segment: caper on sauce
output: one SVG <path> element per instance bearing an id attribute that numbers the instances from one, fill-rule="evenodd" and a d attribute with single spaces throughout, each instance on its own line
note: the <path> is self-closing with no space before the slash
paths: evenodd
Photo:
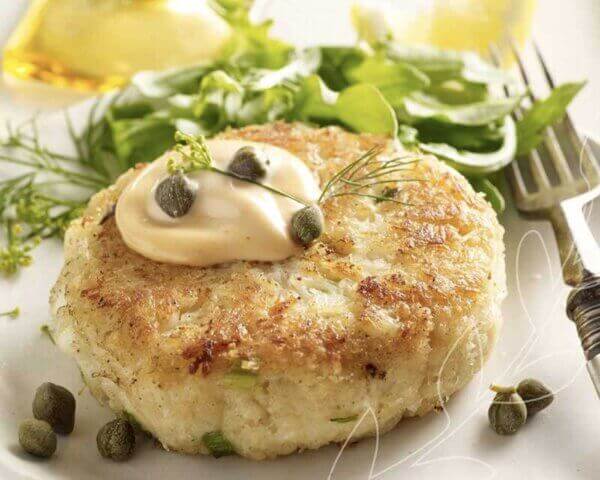
<path id="1" fill-rule="evenodd" d="M 324 230 L 324 219 L 322 211 L 318 205 L 311 205 L 298 210 L 293 216 L 291 222 L 291 230 L 292 236 L 296 242 L 304 246 L 308 246 L 314 241 L 321 236 Z"/>
<path id="2" fill-rule="evenodd" d="M 188 213 L 191 208 L 196 197 L 197 190 L 195 185 L 182 173 L 176 173 L 171 175 L 159 183 L 155 191 L 155 199 L 160 208 L 168 215 L 173 218 L 178 218 L 183 216 Z"/>
<path id="3" fill-rule="evenodd" d="M 267 173 L 267 167 L 269 163 L 269 160 L 264 158 L 257 148 L 250 146 L 246 146 L 241 148 L 237 151 L 228 167 L 228 171 L 241 178 L 257 182 L 264 179 Z"/>
<path id="4" fill-rule="evenodd" d="M 163 211 L 173 218 L 178 218 L 188 213 L 192 206 L 196 196 L 196 187 L 186 176 L 180 173 L 176 173 L 163 180 L 157 187 L 155 193 L 155 199 Z M 296 242 L 304 246 L 308 246 L 323 234 L 324 227 L 324 219 L 321 209 L 316 205 L 310 205 L 296 212 L 291 221 L 291 230 L 292 236 Z M 262 154 L 253 146 L 244 146 L 237 151 L 228 167 L 228 171 L 241 178 L 257 182 L 265 178 L 267 172 L 266 168 L 269 164 L 269 160 L 263 158 Z"/>
<path id="5" fill-rule="evenodd" d="M 197 191 L 196 185 L 182 173 L 179 172 L 171 175 L 158 184 L 155 191 L 155 199 L 160 208 L 168 215 L 173 218 L 178 218 L 187 214 L 191 208 L 196 197 Z M 266 167 L 269 163 L 269 159 L 263 159 L 263 157 L 255 147 L 251 146 L 246 146 L 238 150 L 235 154 L 228 168 L 228 171 L 241 178 L 257 182 L 265 178 L 267 172 Z"/>

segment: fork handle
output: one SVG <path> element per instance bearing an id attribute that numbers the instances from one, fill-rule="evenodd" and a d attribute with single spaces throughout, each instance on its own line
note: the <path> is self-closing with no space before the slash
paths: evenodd
<path id="1" fill-rule="evenodd" d="M 600 397 L 600 275 L 586 277 L 570 294 L 567 303 L 567 313 L 569 317 L 576 325 L 587 362 L 588 371 L 598 394 Z"/>

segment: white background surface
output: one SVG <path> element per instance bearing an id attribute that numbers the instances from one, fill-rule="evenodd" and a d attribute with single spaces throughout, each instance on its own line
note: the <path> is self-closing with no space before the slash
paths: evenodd
<path id="1" fill-rule="evenodd" d="M 600 403 L 583 368 L 583 361 L 574 329 L 563 313 L 567 288 L 563 286 L 554 242 L 548 224 L 524 222 L 510 208 L 502 220 L 507 230 L 507 260 L 509 296 L 504 308 L 505 324 L 498 348 L 480 376 L 450 402 L 447 413 L 405 422 L 379 441 L 365 441 L 344 451 L 332 478 L 348 480 L 369 479 L 372 461 L 378 448 L 372 476 L 388 479 L 487 479 L 600 479 Z M 76 430 L 69 438 L 60 438 L 58 455 L 48 462 L 37 462 L 22 454 L 16 444 L 17 422 L 30 414 L 30 400 L 37 385 L 48 380 L 62 383 L 76 393 L 82 386 L 74 363 L 62 355 L 39 332 L 39 326 L 48 321 L 47 292 L 58 274 L 62 260 L 60 243 L 48 242 L 37 251 L 34 265 L 13 281 L 0 280 L 0 312 L 19 304 L 23 314 L 16 320 L 0 319 L 0 479 L 26 478 L 53 479 L 184 479 L 193 478 L 222 479 L 301 480 L 326 479 L 340 448 L 332 447 L 259 464 L 236 458 L 216 460 L 167 454 L 144 444 L 131 463 L 113 464 L 99 459 L 94 436 L 103 422 L 111 417 L 86 392 L 79 396 Z M 542 0 L 535 32 L 559 80 L 589 79 L 591 83 L 573 107 L 574 118 L 584 130 L 600 134 L 600 6 L 596 0 Z M 554 404 L 527 425 L 515 438 L 497 437 L 488 427 L 486 413 L 491 396 L 485 389 L 490 382 L 509 383 L 530 375 L 542 379 L 559 392 Z M 8 118 L 24 117 L 37 110 L 48 110 L 73 99 L 70 95 L 46 88 L 0 85 L 0 116 Z M 337 23 L 332 0 L 289 1 L 289 8 L 296 16 L 306 9 L 323 7 L 323 14 L 313 25 L 316 38 L 320 28 L 330 36 Z M 22 0 L 0 0 L 0 42 L 2 46 L 26 2 Z M 62 132 L 57 120 L 49 119 L 45 133 L 59 143 Z M 596 233 L 600 233 L 600 218 L 595 212 L 592 221 Z M 294 28 L 282 23 L 280 30 Z"/>

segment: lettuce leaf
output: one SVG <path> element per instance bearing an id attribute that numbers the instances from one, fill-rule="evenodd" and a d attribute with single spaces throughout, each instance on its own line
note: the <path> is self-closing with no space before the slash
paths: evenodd
<path id="1" fill-rule="evenodd" d="M 501 125 L 491 124 L 480 126 L 473 126 L 451 125 L 433 120 L 427 120 L 418 124 L 417 134 L 421 141 L 425 143 L 445 143 L 451 145 L 460 150 L 467 150 L 480 153 L 492 152 L 499 149 L 503 143 L 504 137 L 501 127 Z"/>
<path id="2" fill-rule="evenodd" d="M 323 46 L 311 49 L 299 49 L 269 36 L 270 23 L 253 24 L 249 19 L 249 0 L 211 0 L 211 6 L 233 26 L 234 34 L 217 61 L 163 72 L 143 72 L 135 76 L 132 82 L 138 97 L 113 107 L 103 120 L 107 128 L 102 129 L 102 158 L 96 163 L 111 162 L 111 172 L 124 169 L 138 162 L 149 161 L 171 147 L 174 129 L 183 129 L 192 134 L 213 135 L 226 128 L 283 120 L 308 122 L 320 125 L 339 125 L 354 131 L 395 136 L 409 147 L 419 146 L 423 151 L 435 154 L 472 178 L 479 178 L 501 169 L 512 160 L 516 152 L 525 153 L 536 147 L 543 138 L 544 129 L 562 117 L 568 105 L 583 86 L 580 82 L 557 88 L 546 100 L 536 103 L 516 127 L 510 116 L 517 107 L 521 107 L 523 97 L 500 98 L 491 94 L 492 88 L 514 82 L 512 77 L 471 53 L 444 50 L 432 47 L 399 45 L 392 42 L 388 35 L 380 36 L 369 45 L 362 43 L 355 46 Z"/>
<path id="3" fill-rule="evenodd" d="M 469 180 L 475 190 L 484 194 L 487 200 L 498 214 L 504 212 L 506 205 L 504 197 L 497 186 L 488 178 L 480 178 L 470 178 Z"/>
<path id="4" fill-rule="evenodd" d="M 133 119 L 109 120 L 115 153 L 124 171 L 138 164 L 152 161 L 162 154 L 172 146 L 176 129 L 174 123 L 171 119 L 148 117 L 149 118 Z"/>
<path id="5" fill-rule="evenodd" d="M 387 101 L 381 91 L 372 85 L 366 84 L 357 84 L 348 88 L 341 93 L 336 104 L 336 109 L 341 122 L 357 132 L 371 133 L 395 136 L 398 128 L 398 123 L 397 118 L 393 109 Z"/>
<path id="6" fill-rule="evenodd" d="M 336 104 L 339 94 L 327 87 L 319 75 L 312 75 L 303 80 L 294 101 L 294 107 L 288 116 L 287 120 L 313 121 L 317 123 L 323 124 L 328 122 L 333 123 L 337 117 Z"/>
<path id="7" fill-rule="evenodd" d="M 144 96 L 150 98 L 164 98 L 178 94 L 190 94 L 195 92 L 201 79 L 215 67 L 208 63 L 184 68 L 172 69 L 162 72 L 146 71 L 136 74 L 132 79 L 132 85 Z"/>
<path id="8" fill-rule="evenodd" d="M 522 96 L 507 98 L 490 99 L 480 102 L 462 105 L 455 105 L 445 104 L 426 94 L 418 92 L 406 98 L 403 103 L 405 111 L 409 118 L 418 119 L 429 119 L 452 125 L 473 126 L 484 126 L 502 120 L 513 112 L 522 102 Z"/>
<path id="9" fill-rule="evenodd" d="M 517 139 L 516 126 L 513 120 L 509 117 L 507 117 L 502 128 L 503 142 L 501 147 L 495 151 L 487 153 L 476 153 L 471 151 L 458 149 L 449 144 L 441 143 L 421 143 L 420 148 L 425 152 L 435 155 L 444 160 L 462 173 L 468 176 L 479 177 L 491 174 L 500 170 L 510 163 L 514 159 L 517 147 Z"/>
<path id="10" fill-rule="evenodd" d="M 379 90 L 371 84 L 359 84 L 349 87 L 338 93 L 329 89 L 316 74 L 305 80 L 296 99 L 296 107 L 288 119 L 310 121 L 322 124 L 341 124 L 357 132 L 374 133 L 395 136 L 398 128 L 397 118 L 393 109 Z"/>
<path id="11" fill-rule="evenodd" d="M 394 108 L 398 108 L 402 106 L 405 98 L 408 94 L 426 89 L 430 86 L 430 80 L 426 75 L 416 68 L 410 65 L 397 62 L 393 62 L 379 55 L 365 59 L 359 64 L 351 68 L 347 69 L 346 77 L 353 83 L 367 83 L 377 87 Z"/>
<path id="12" fill-rule="evenodd" d="M 517 127 L 518 133 L 518 140 L 517 155 L 523 155 L 527 154 L 536 148 L 543 141 L 545 129 L 561 120 L 565 115 L 569 105 L 586 84 L 586 82 L 581 82 L 577 83 L 568 83 L 557 87 L 546 100 L 537 101 L 518 123 Z"/>
<path id="13" fill-rule="evenodd" d="M 347 77 L 347 72 L 357 65 L 361 63 L 364 59 L 369 57 L 369 52 L 359 46 L 354 47 L 320 47 L 321 57 L 321 63 L 317 73 L 329 88 L 338 91 L 348 87 L 351 83 Z"/>

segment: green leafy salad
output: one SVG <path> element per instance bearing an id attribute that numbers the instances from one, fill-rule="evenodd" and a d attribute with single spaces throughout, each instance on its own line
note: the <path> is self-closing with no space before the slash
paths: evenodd
<path id="1" fill-rule="evenodd" d="M 567 107 L 584 84 L 574 83 L 560 86 L 546 99 L 523 110 L 526 91 L 508 97 L 502 92 L 516 90 L 511 76 L 472 53 L 464 53 L 378 41 L 370 43 L 363 39 L 355 46 L 324 46 L 300 50 L 269 35 L 270 23 L 252 24 L 246 0 L 213 0 L 212 7 L 232 25 L 234 33 L 218 59 L 204 64 L 162 72 L 141 72 L 132 79 L 131 86 L 113 97 L 107 106 L 101 99 L 92 109 L 86 129 L 80 134 L 67 122 L 76 154 L 69 156 L 47 150 L 39 141 L 34 127 L 9 129 L 0 149 L 0 163 L 19 164 L 26 170 L 0 182 L 0 225 L 4 231 L 4 244 L 0 246 L 0 272 L 10 274 L 31 262 L 31 251 L 41 239 L 62 234 L 70 221 L 78 216 L 92 193 L 111 184 L 121 173 L 138 163 L 152 161 L 174 145 L 175 133 L 211 136 L 227 128 L 277 121 L 299 121 L 317 125 L 338 125 L 355 132 L 375 133 L 397 138 L 407 148 L 434 154 L 467 176 L 477 190 L 482 191 L 497 210 L 502 210 L 505 202 L 494 184 L 494 176 L 518 155 L 527 154 L 543 140 L 544 129 L 564 116 Z M 66 195 L 58 186 L 68 184 L 77 188 L 80 196 Z M 522 110 L 517 123 L 511 115 L 518 109 Z"/>

